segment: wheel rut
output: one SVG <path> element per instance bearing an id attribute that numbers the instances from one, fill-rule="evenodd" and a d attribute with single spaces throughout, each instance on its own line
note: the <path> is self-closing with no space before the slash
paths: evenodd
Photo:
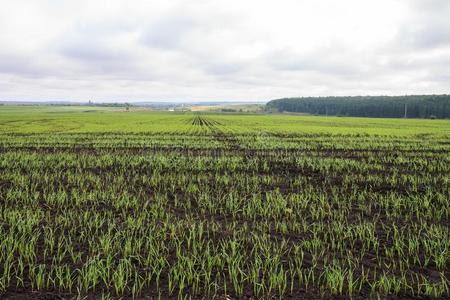
<path id="1" fill-rule="evenodd" d="M 208 128 L 210 132 L 212 132 L 213 137 L 222 144 L 225 145 L 225 148 L 233 150 L 237 150 L 241 148 L 238 140 L 235 135 L 231 135 L 222 130 L 220 127 L 221 125 L 223 128 L 223 124 L 209 117 L 206 117 L 200 114 L 197 114 L 192 118 L 191 123 L 193 125 Z"/>

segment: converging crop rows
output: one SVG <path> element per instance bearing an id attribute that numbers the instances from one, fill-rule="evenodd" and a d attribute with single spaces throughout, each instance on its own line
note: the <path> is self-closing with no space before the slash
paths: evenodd
<path id="1" fill-rule="evenodd" d="M 450 259 L 449 215 L 450 211 L 450 144 L 447 136 L 425 135 L 394 135 L 307 133 L 284 130 L 282 125 L 251 132 L 245 129 L 245 116 L 234 123 L 221 116 L 207 115 L 175 115 L 189 130 L 166 132 L 59 132 L 52 134 L 41 132 L 2 132 L 0 142 L 0 292 L 5 297 L 42 295 L 58 298 L 166 298 L 201 299 L 284 298 L 307 299 L 340 296 L 364 299 L 372 297 L 449 297 Z"/>

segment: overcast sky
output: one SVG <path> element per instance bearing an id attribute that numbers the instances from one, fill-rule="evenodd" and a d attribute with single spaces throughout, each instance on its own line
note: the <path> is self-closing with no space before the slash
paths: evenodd
<path id="1" fill-rule="evenodd" d="M 0 100 L 64 100 L 93 101 L 258 100 L 268 100 L 281 97 L 335 95 L 392 95 L 442 93 L 450 93 L 450 0 L 273 0 L 207 0 L 201 1 L 107 0 L 103 1 L 85 0 L 0 0 Z"/>

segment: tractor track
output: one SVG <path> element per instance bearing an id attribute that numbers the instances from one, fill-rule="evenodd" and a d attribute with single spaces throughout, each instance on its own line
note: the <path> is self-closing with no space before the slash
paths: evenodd
<path id="1" fill-rule="evenodd" d="M 229 134 L 222 130 L 219 126 L 223 126 L 221 123 L 213 119 L 205 117 L 197 113 L 191 120 L 191 124 L 194 125 L 204 127 L 211 131 L 213 133 L 213 137 L 222 144 L 223 144 L 226 149 L 233 150 L 237 150 L 241 149 L 239 141 L 235 136 Z"/>

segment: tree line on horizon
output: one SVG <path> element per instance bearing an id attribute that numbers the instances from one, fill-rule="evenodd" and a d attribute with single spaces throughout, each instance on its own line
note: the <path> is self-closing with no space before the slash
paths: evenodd
<path id="1" fill-rule="evenodd" d="M 297 112 L 318 115 L 341 116 L 364 117 L 401 118 L 450 118 L 450 95 L 411 95 L 407 96 L 342 96 L 336 97 L 332 96 L 326 97 L 309 97 L 287 98 L 278 99 L 270 101 L 266 104 L 266 110 L 270 111 L 287 112 Z"/>

